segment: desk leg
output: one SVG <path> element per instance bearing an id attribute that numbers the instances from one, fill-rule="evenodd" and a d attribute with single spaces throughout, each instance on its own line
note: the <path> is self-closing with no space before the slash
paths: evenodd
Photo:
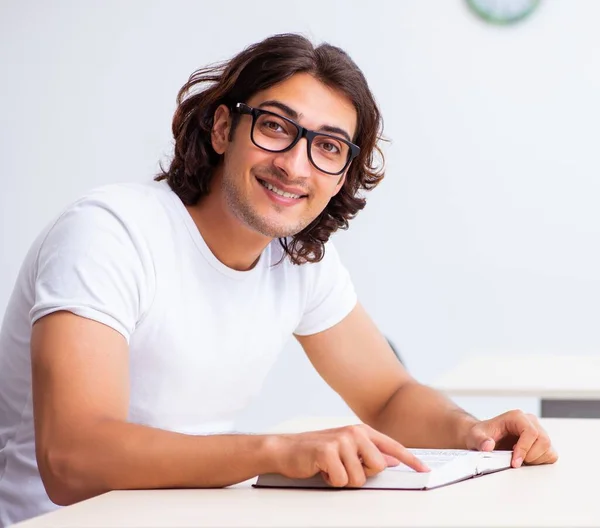
<path id="1" fill-rule="evenodd" d="M 549 400 L 541 399 L 541 417 L 546 418 L 600 418 L 600 400 Z"/>

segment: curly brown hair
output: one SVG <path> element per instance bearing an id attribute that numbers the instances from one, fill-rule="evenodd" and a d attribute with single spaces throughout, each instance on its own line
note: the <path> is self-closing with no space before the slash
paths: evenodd
<path id="1" fill-rule="evenodd" d="M 316 219 L 294 236 L 279 239 L 281 246 L 294 264 L 320 261 L 323 257 L 326 243 L 332 233 L 339 229 L 347 229 L 349 221 L 366 205 L 366 199 L 359 193 L 373 189 L 384 177 L 384 157 L 377 143 L 381 138 L 383 122 L 379 109 L 362 72 L 345 51 L 326 42 L 316 47 L 306 38 L 297 34 L 278 34 L 250 46 L 228 61 L 197 70 L 180 90 L 177 97 L 177 105 L 172 124 L 172 130 L 175 142 L 173 157 L 167 170 L 162 168 L 155 180 L 166 180 L 171 188 L 186 205 L 194 205 L 209 192 L 214 168 L 220 163 L 221 156 L 214 151 L 211 141 L 211 132 L 215 110 L 222 104 L 230 108 L 236 103 L 245 102 L 255 94 L 287 79 L 297 73 L 309 73 L 321 82 L 343 93 L 353 104 L 357 112 L 357 126 L 354 141 L 360 148 L 359 156 L 351 163 L 342 187 Z"/>

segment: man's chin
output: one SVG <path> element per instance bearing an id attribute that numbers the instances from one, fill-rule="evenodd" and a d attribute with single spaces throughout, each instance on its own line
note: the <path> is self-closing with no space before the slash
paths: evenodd
<path id="1" fill-rule="evenodd" d="M 294 236 L 301 232 L 306 226 L 303 222 L 301 225 L 295 224 L 290 225 L 279 223 L 264 221 L 265 220 L 254 223 L 250 227 L 263 235 L 273 239 L 278 238 L 284 238 Z"/>
<path id="2" fill-rule="evenodd" d="M 241 221 L 250 229 L 264 236 L 272 239 L 290 237 L 298 234 L 310 223 L 306 219 L 294 217 L 288 218 L 283 212 L 275 211 L 270 207 L 265 209 L 257 207 L 253 208 L 245 207 L 233 208 L 235 216 Z"/>
<path id="3" fill-rule="evenodd" d="M 278 229 L 276 230 L 270 229 L 268 230 L 262 230 L 258 231 L 263 235 L 273 239 L 292 237 L 296 235 L 303 230 L 292 230 Z"/>

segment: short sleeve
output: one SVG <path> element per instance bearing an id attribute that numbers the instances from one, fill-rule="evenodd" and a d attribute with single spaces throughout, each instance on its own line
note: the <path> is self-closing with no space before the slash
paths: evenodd
<path id="1" fill-rule="evenodd" d="M 306 283 L 308 287 L 305 308 L 300 322 L 294 331 L 295 335 L 311 335 L 325 330 L 337 324 L 349 314 L 356 305 L 357 301 L 355 290 L 348 271 L 343 264 L 335 247 L 331 241 L 325 245 L 325 255 L 319 263 L 306 264 L 308 276 Z"/>
<path id="2" fill-rule="evenodd" d="M 94 320 L 115 329 L 128 340 L 147 309 L 152 297 L 153 267 L 145 242 L 134 224 L 102 200 L 88 198 L 77 202 L 66 210 L 49 229 L 39 248 L 33 279 L 35 300 L 30 313 L 31 324 L 50 313 L 63 310 Z"/>

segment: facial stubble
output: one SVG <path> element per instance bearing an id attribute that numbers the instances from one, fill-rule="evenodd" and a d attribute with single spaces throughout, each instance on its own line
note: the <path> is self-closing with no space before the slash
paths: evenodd
<path id="1" fill-rule="evenodd" d="M 294 223 L 282 221 L 279 222 L 272 218 L 268 218 L 260 214 L 253 205 L 251 196 L 246 196 L 240 184 L 241 179 L 227 171 L 223 176 L 222 184 L 226 203 L 231 212 L 241 221 L 253 230 L 265 236 L 272 238 L 282 238 L 292 236 L 298 233 L 315 219 L 311 218 L 302 217 Z M 272 209 L 278 213 L 283 213 L 287 207 L 272 203 Z"/>

